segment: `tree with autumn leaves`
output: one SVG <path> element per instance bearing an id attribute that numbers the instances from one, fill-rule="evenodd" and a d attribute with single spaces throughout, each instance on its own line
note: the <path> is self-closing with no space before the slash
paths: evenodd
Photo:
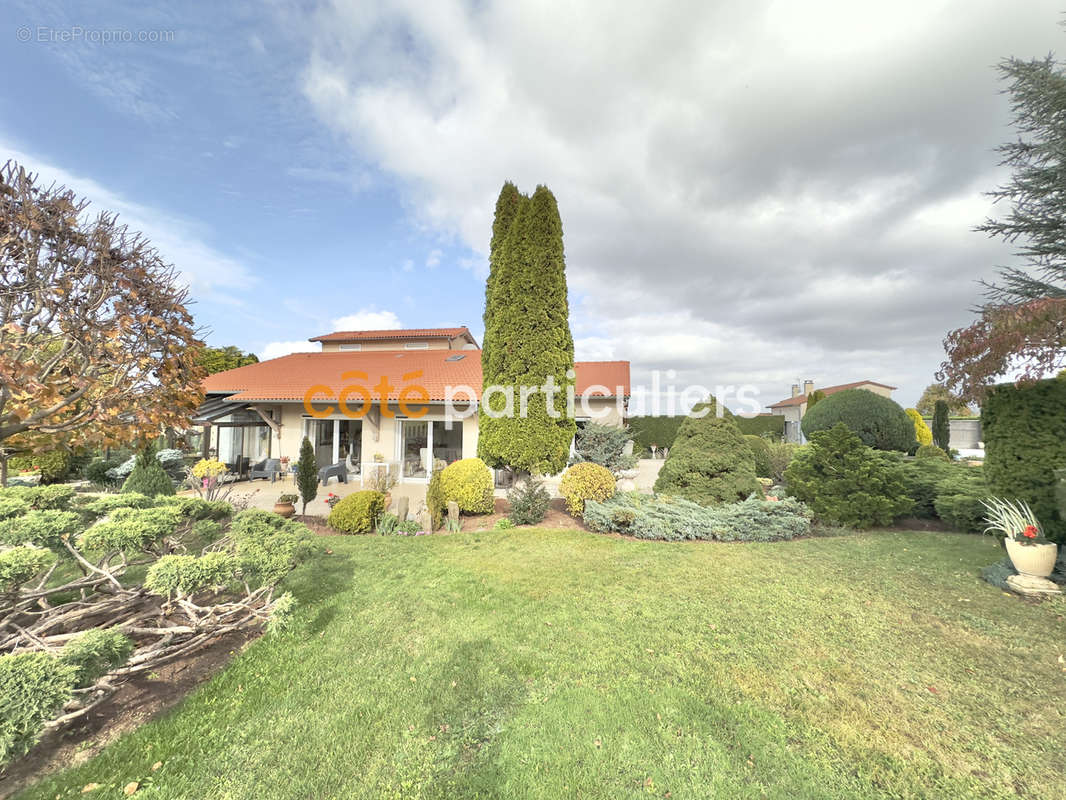
<path id="1" fill-rule="evenodd" d="M 937 377 L 966 401 L 981 400 L 987 387 L 996 377 L 1014 372 L 1027 381 L 1066 368 L 1066 192 L 1066 123 L 1066 71 L 1051 57 L 1027 61 L 1011 58 L 998 67 L 1007 83 L 1018 139 L 1000 147 L 1004 165 L 1013 169 L 1010 181 L 990 195 L 1010 208 L 1000 219 L 990 219 L 976 229 L 1020 246 L 1016 254 L 1023 259 L 1023 266 L 1000 269 L 999 280 L 986 285 L 985 301 L 974 324 L 948 333 L 945 343 L 947 357 Z"/>
<path id="2" fill-rule="evenodd" d="M 166 263 L 142 235 L 128 231 L 113 213 L 87 214 L 88 202 L 61 186 L 40 186 L 35 176 L 11 160 L 0 169 L 0 450 L 8 452 L 52 448 L 58 439 L 67 448 L 125 443 L 138 438 L 154 437 L 168 427 L 184 427 L 201 399 L 200 382 L 205 370 L 193 355 L 202 347 L 186 304 L 188 296 L 173 266 Z"/>

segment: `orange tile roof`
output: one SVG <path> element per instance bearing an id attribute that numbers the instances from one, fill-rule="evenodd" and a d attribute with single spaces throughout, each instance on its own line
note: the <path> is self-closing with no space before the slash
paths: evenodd
<path id="1" fill-rule="evenodd" d="M 464 334 L 474 339 L 467 327 L 442 328 L 346 331 L 339 331 L 310 338 L 310 342 L 337 342 L 387 340 L 395 339 L 400 340 L 435 338 L 454 339 Z"/>
<path id="2" fill-rule="evenodd" d="M 232 401 L 300 401 L 311 386 L 320 385 L 329 386 L 333 399 L 344 386 L 356 383 L 365 385 L 375 401 L 382 399 L 377 389 L 383 376 L 391 387 L 387 399 L 398 399 L 404 387 L 418 385 L 425 388 L 432 402 L 445 400 L 447 387 L 470 386 L 479 400 L 482 387 L 481 350 L 436 350 L 331 352 L 297 353 L 210 375 L 202 383 L 206 394 L 229 394 Z M 608 392 L 594 391 L 590 396 L 614 397 L 621 386 L 624 397 L 630 395 L 630 371 L 628 361 L 580 362 L 575 363 L 577 395 L 592 386 L 606 386 Z M 342 374 L 353 371 L 363 372 L 367 377 L 344 378 Z M 352 393 L 350 403 L 360 403 L 359 395 Z M 314 396 L 325 398 L 325 393 Z"/>
<path id="3" fill-rule="evenodd" d="M 866 385 L 874 385 L 893 390 L 897 388 L 892 386 L 874 381 L 866 380 L 827 387 L 816 387 L 814 391 L 820 391 L 827 395 L 848 389 L 857 388 Z M 807 395 L 804 393 L 778 402 L 767 407 L 774 408 L 796 406 L 801 405 L 807 402 Z"/>

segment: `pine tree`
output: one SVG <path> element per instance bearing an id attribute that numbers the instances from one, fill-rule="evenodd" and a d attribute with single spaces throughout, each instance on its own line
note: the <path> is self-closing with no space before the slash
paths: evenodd
<path id="1" fill-rule="evenodd" d="M 296 483 L 302 502 L 302 514 L 306 515 L 306 509 L 307 503 L 314 500 L 317 495 L 318 481 L 318 471 L 314 448 L 308 437 L 305 436 L 302 441 L 299 458 L 296 465 Z"/>
<path id="2" fill-rule="evenodd" d="M 689 416 L 682 422 L 668 456 L 660 471 L 654 487 L 657 493 L 678 496 L 703 505 L 738 502 L 762 490 L 756 476 L 755 458 L 728 409 L 723 409 L 723 416 L 717 416 L 715 402 L 713 398 L 693 408 L 694 413 L 706 409 L 707 413 L 701 417 Z"/>
<path id="3" fill-rule="evenodd" d="M 519 203 L 518 213 L 497 253 L 497 260 L 488 299 L 485 340 L 490 360 L 483 360 L 484 387 L 504 387 L 513 391 L 513 414 L 494 417 L 485 412 L 487 403 L 497 412 L 503 411 L 508 399 L 499 392 L 484 396 L 480 417 L 479 456 L 494 466 L 504 465 L 536 474 L 554 474 L 564 469 L 577 424 L 567 413 L 566 393 L 573 384 L 574 349 L 569 323 L 562 226 L 555 198 L 547 187 L 538 186 L 530 199 Z M 539 391 L 529 394 L 524 418 L 521 413 L 521 387 L 542 387 L 550 376 L 557 387 L 550 414 L 545 394 Z"/>
<path id="4" fill-rule="evenodd" d="M 168 495 L 175 495 L 174 485 L 156 456 L 156 450 L 153 444 L 146 444 L 137 454 L 134 467 L 121 488 L 122 493 L 139 493 L 147 496 Z"/>
<path id="5" fill-rule="evenodd" d="M 949 451 L 950 432 L 949 413 L 948 403 L 944 400 L 936 400 L 934 407 L 934 413 L 931 427 L 932 431 L 933 443 L 945 451 Z"/>

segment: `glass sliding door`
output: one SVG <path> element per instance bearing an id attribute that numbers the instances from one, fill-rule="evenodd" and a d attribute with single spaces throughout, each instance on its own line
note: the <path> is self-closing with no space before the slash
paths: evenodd
<path id="1" fill-rule="evenodd" d="M 400 458 L 403 478 L 425 479 L 428 475 L 429 449 L 429 423 L 425 421 L 407 420 L 400 420 Z"/>
<path id="2" fill-rule="evenodd" d="M 442 460 L 449 464 L 462 458 L 462 422 L 453 422 L 450 427 L 445 421 L 432 421 L 432 450 L 434 460 Z"/>
<path id="3" fill-rule="evenodd" d="M 334 463 L 333 453 L 335 420 L 329 419 L 322 419 L 314 421 L 315 435 L 314 441 L 316 462 L 319 468 L 328 466 Z"/>

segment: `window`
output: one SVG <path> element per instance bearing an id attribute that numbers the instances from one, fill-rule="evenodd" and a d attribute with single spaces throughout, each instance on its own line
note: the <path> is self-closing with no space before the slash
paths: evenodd
<path id="1" fill-rule="evenodd" d="M 408 342 L 404 344 L 404 349 L 411 350 L 418 350 L 429 349 L 429 345 L 428 342 L 422 342 L 417 341 L 413 342 Z"/>
<path id="2" fill-rule="evenodd" d="M 361 351 L 361 344 L 341 344 L 338 349 L 341 351 Z"/>

